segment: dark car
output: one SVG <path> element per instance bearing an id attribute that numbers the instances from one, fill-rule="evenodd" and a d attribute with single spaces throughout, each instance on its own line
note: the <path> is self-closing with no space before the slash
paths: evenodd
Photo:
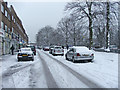
<path id="1" fill-rule="evenodd" d="M 49 51 L 49 47 L 47 46 L 42 49 L 45 51 Z"/>
<path id="2" fill-rule="evenodd" d="M 36 55 L 36 50 L 35 46 L 31 45 L 26 46 L 30 48 L 31 48 L 32 52 L 33 50 L 34 55 Z"/>

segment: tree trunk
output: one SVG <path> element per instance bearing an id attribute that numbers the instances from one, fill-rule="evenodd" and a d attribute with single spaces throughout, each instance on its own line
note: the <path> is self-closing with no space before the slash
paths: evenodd
<path id="1" fill-rule="evenodd" d="M 92 16 L 91 12 L 92 2 L 90 2 L 90 6 L 88 7 L 89 13 L 89 49 L 91 49 L 93 43 L 92 38 L 93 34 L 92 29 Z"/>
<path id="2" fill-rule="evenodd" d="M 109 32 L 109 13 L 110 15 L 109 6 L 109 2 L 105 2 L 107 3 L 106 10 L 107 8 L 106 17 L 106 21 L 107 19 L 106 26 L 106 50 L 108 47 L 109 42 L 108 44 L 109 40 L 108 42 L 109 36 L 108 38 Z"/>
<path id="3" fill-rule="evenodd" d="M 92 38 L 93 34 L 92 29 L 92 21 L 93 20 L 89 19 L 89 49 L 91 49 L 93 43 Z"/>
<path id="4" fill-rule="evenodd" d="M 68 26 L 66 21 L 66 47 L 68 44 Z"/>
<path id="5" fill-rule="evenodd" d="M 75 27 L 75 23 L 73 23 L 74 31 L 74 46 L 76 46 L 76 36 Z"/>
<path id="6" fill-rule="evenodd" d="M 118 39 L 119 40 L 118 43 L 118 47 L 120 50 L 120 12 L 118 12 Z M 119 1 L 118 11 L 120 10 L 120 3 Z"/>

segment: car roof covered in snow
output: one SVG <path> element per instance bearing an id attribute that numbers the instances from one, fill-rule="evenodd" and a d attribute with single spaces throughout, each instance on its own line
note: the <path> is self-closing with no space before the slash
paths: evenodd
<path id="1" fill-rule="evenodd" d="M 31 48 L 25 48 L 21 48 L 21 50 L 25 50 L 26 49 L 26 50 L 30 49 L 31 51 Z"/>
<path id="2" fill-rule="evenodd" d="M 90 51 L 87 47 L 83 46 L 72 46 L 74 47 L 70 47 L 76 49 L 76 52 L 80 52 L 85 51 L 83 52 Z"/>

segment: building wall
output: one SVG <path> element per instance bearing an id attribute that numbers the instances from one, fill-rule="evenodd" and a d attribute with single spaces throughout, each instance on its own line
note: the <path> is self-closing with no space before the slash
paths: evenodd
<path id="1" fill-rule="evenodd" d="M 15 50 L 18 50 L 19 49 L 21 44 L 25 44 L 29 43 L 25 41 L 28 41 L 28 37 L 24 29 L 21 21 L 17 15 L 12 5 L 11 5 L 8 9 L 7 4 L 6 2 L 2 2 L 0 6 L 3 8 L 1 10 L 0 8 L 0 12 L 2 16 L 1 23 L 1 27 L 4 33 L 4 37 L 2 37 L 1 48 L 2 46 L 2 54 L 9 54 L 10 52 L 10 48 L 13 44 L 15 48 Z"/>
<path id="2" fill-rule="evenodd" d="M 4 49 L 3 50 L 3 54 L 9 54 L 10 52 L 10 47 L 11 39 L 10 26 L 11 21 L 10 20 L 10 13 L 11 15 L 9 8 L 7 7 L 7 3 L 2 3 L 2 4 L 4 8 L 4 12 L 2 12 L 2 21 L 4 24 L 3 31 L 4 29 L 4 36 L 2 44 L 2 48 L 6 48 Z"/>
<path id="3" fill-rule="evenodd" d="M 0 55 L 2 55 L 2 35 L 1 24 L 0 25 Z M 0 12 L 0 23 L 2 19 L 2 13 Z M 0 9 L 1 11 L 1 4 L 2 2 L 0 0 Z"/>

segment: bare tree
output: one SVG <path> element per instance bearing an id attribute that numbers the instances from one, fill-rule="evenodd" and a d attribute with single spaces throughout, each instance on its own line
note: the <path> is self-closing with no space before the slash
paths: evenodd
<path id="1" fill-rule="evenodd" d="M 69 23 L 70 19 L 65 17 L 63 18 L 59 21 L 57 26 L 57 30 L 61 31 L 61 35 L 62 33 L 65 38 L 66 47 L 68 45 L 69 33 Z"/>
<path id="2" fill-rule="evenodd" d="M 36 37 L 36 42 L 38 46 L 42 46 L 40 45 L 44 46 L 55 45 L 63 45 L 65 43 L 64 40 L 63 36 L 57 31 L 59 30 L 55 30 L 53 27 L 49 26 L 44 26 L 46 27 L 41 28 L 38 33 Z"/>
<path id="3" fill-rule="evenodd" d="M 89 48 L 90 50 L 93 43 L 92 39 L 93 37 L 92 23 L 94 14 L 92 8 L 93 2 L 71 2 L 73 3 L 68 3 L 66 6 L 65 10 L 71 11 L 70 10 L 75 14 L 76 13 L 81 20 L 81 18 L 88 19 L 89 35 Z"/>
<path id="4" fill-rule="evenodd" d="M 50 39 L 52 33 L 53 33 L 54 30 L 55 29 L 50 26 L 44 26 L 46 27 L 41 28 L 37 35 L 37 43 L 39 43 L 41 45 L 50 45 L 51 42 L 50 41 L 51 37 Z"/>
<path id="5" fill-rule="evenodd" d="M 118 41 L 119 39 L 118 43 L 118 47 L 120 50 L 120 12 L 118 12 Z M 118 10 L 120 10 L 120 1 L 119 3 Z"/>
<path id="6" fill-rule="evenodd" d="M 110 35 L 113 35 L 111 34 L 110 34 L 110 30 L 112 30 L 115 28 L 111 29 L 113 28 L 111 27 L 118 26 L 117 23 L 118 25 L 118 2 L 109 2 L 109 1 L 105 3 L 106 7 L 106 48 L 108 48 L 110 43 Z M 116 28 L 116 30 L 117 30 L 117 29 Z M 111 32 L 112 32 L 113 31 L 111 31 Z"/>

